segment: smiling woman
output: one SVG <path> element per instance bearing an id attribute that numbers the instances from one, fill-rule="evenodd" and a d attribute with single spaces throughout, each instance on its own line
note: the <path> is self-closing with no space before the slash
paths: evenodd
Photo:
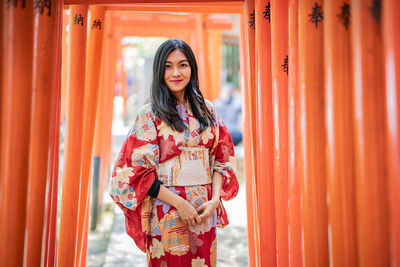
<path id="1" fill-rule="evenodd" d="M 115 163 L 110 193 L 112 198 L 124 212 L 126 219 L 126 230 L 141 250 L 146 251 L 149 266 L 215 266 L 217 261 L 216 246 L 216 226 L 223 227 L 229 223 L 221 198 L 228 201 L 237 195 L 238 184 L 233 166 L 234 154 L 232 139 L 227 129 L 210 102 L 204 99 L 199 88 L 196 60 L 190 47 L 184 41 L 173 39 L 163 43 L 156 52 L 153 68 L 153 80 L 151 88 L 151 101 L 141 108 L 132 129 L 125 141 Z"/>

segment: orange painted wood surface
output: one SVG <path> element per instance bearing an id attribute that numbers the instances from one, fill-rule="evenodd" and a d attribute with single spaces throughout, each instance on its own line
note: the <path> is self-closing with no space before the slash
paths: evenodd
<path id="1" fill-rule="evenodd" d="M 389 226 L 388 222 L 387 183 L 388 176 L 386 167 L 385 112 L 384 70 L 382 50 L 382 37 L 380 16 L 374 8 L 371 1 L 357 0 L 352 2 L 352 41 L 354 92 L 353 98 L 354 104 L 354 117 L 356 164 L 357 218 L 359 265 L 364 266 L 389 266 L 390 261 L 389 250 Z"/>
<path id="2" fill-rule="evenodd" d="M 260 232 L 260 214 L 259 212 L 260 206 L 258 205 L 259 201 L 259 184 L 258 186 L 259 169 L 258 165 L 259 159 L 259 152 L 257 122 L 257 89 L 256 84 L 257 74 L 255 71 L 256 62 L 255 39 L 255 4 L 254 0 L 246 0 L 244 3 L 244 12 L 243 17 L 244 21 L 243 25 L 246 45 L 247 62 L 246 63 L 248 79 L 248 100 L 247 104 L 249 107 L 248 112 L 249 110 L 250 138 L 250 144 L 252 156 L 251 168 L 253 172 L 251 177 L 252 181 L 254 213 L 255 217 L 254 219 L 255 225 L 255 262 L 256 266 L 260 266 L 262 259 L 262 242 L 261 240 L 262 236 Z"/>
<path id="3" fill-rule="evenodd" d="M 49 8 L 44 8 L 43 12 L 36 10 L 34 18 L 34 43 L 33 66 L 33 82 L 31 134 L 30 143 L 31 145 L 29 159 L 28 201 L 24 264 L 27 266 L 40 266 L 43 247 L 43 235 L 45 220 L 45 211 L 46 191 L 47 183 L 50 183 L 49 167 L 50 147 L 51 120 L 54 106 L 52 102 L 57 100 L 52 96 L 58 93 L 55 91 L 59 89 L 57 85 L 59 73 L 57 71 L 58 57 L 58 47 L 56 43 L 58 40 L 57 29 L 59 17 L 63 15 L 61 14 L 58 5 L 53 5 Z"/>
<path id="4" fill-rule="evenodd" d="M 288 70 L 288 4 L 288 0 L 271 0 L 271 24 L 272 58 L 272 100 L 273 120 L 274 160 L 275 200 L 276 228 L 277 266 L 289 266 L 289 247 L 288 194 Z M 268 131 L 266 127 L 263 131 Z"/>
<path id="5" fill-rule="evenodd" d="M 329 199 L 330 255 L 333 266 L 358 266 L 357 249 L 357 229 L 355 195 L 354 137 L 352 113 L 353 109 L 351 56 L 350 27 L 350 19 L 345 11 L 349 11 L 350 5 L 340 0 L 324 2 L 324 51 L 325 73 L 325 112 L 326 132 L 327 180 Z"/>
<path id="6" fill-rule="evenodd" d="M 0 186 L 1 190 L 0 203 L 0 234 L 2 241 L 0 245 L 0 266 L 23 266 L 24 243 L 26 224 L 26 218 L 29 160 L 31 113 L 32 79 L 33 35 L 33 19 L 34 9 L 32 1 L 26 1 L 24 7 L 20 1 L 4 2 L 5 8 L 4 12 L 3 37 L 5 48 L 3 56 L 3 72 L 2 123 L 0 175 Z"/>
<path id="7" fill-rule="evenodd" d="M 299 89 L 302 103 L 301 110 L 302 174 L 302 215 L 304 251 L 304 266 L 328 266 L 329 262 L 328 239 L 328 225 L 327 214 L 325 146 L 324 102 L 324 83 L 323 70 L 324 66 L 323 53 L 323 22 L 317 11 L 322 12 L 323 1 L 307 0 L 299 1 Z"/>
<path id="8" fill-rule="evenodd" d="M 239 14 L 243 12 L 243 2 L 230 2 L 228 1 L 223 3 L 219 2 L 214 3 L 210 2 L 206 2 L 179 4 L 137 4 L 115 5 L 106 5 L 108 10 L 130 11 L 155 12 L 182 12 L 186 13 L 190 12 L 197 13 L 229 13 L 233 14 L 238 12 Z"/>
<path id="9" fill-rule="evenodd" d="M 212 101 L 218 98 L 220 93 L 221 80 L 220 77 L 220 71 L 222 68 L 222 52 L 221 54 L 222 47 L 222 34 L 220 30 L 212 29 L 207 29 L 206 31 L 208 38 L 207 50 L 209 55 L 207 65 L 209 77 L 209 87 L 205 89 L 207 89 L 208 95 L 208 99 Z"/>
<path id="10" fill-rule="evenodd" d="M 86 231 L 88 224 L 85 224 L 90 202 L 89 188 L 91 184 L 91 167 L 95 125 L 98 103 L 98 95 L 100 75 L 102 55 L 102 49 L 103 35 L 105 24 L 105 7 L 101 6 L 90 6 L 89 9 L 90 14 L 86 54 L 85 98 L 83 120 L 83 135 L 82 154 L 81 177 L 80 193 L 78 217 L 78 228 L 77 226 L 78 236 L 77 242 L 78 256 L 75 262 L 75 266 L 80 266 L 82 255 L 86 253 L 87 243 L 84 243 Z"/>
<path id="11" fill-rule="evenodd" d="M 1 158 L 1 146 L 2 126 L 2 110 L 3 102 L 2 104 L 3 92 L 3 70 L 4 66 L 3 55 L 5 50 L 5 46 L 3 41 L 1 41 L 0 44 L 0 162 L 2 161 Z M 3 19 L 4 17 L 4 12 L 5 4 L 4 2 L 0 2 L 0 36 L 3 36 L 4 29 L 3 25 L 4 21 Z"/>
<path id="12" fill-rule="evenodd" d="M 289 265 L 294 267 L 303 266 L 302 224 L 301 221 L 301 172 L 300 157 L 301 153 L 300 126 L 300 99 L 298 79 L 298 57 L 299 53 L 298 48 L 298 0 L 289 0 L 288 35 L 289 59 L 288 103 L 288 190 L 289 210 L 288 214 L 289 224 Z"/>
<path id="13" fill-rule="evenodd" d="M 68 93 L 68 110 L 64 159 L 63 179 L 62 190 L 62 199 L 58 253 L 57 266 L 74 266 L 75 260 L 77 256 L 77 249 L 76 245 L 77 239 L 78 212 L 79 198 L 79 187 L 81 174 L 83 120 L 84 104 L 85 82 L 86 50 L 86 42 L 87 20 L 88 6 L 71 6 L 70 33 L 70 66 L 69 70 L 70 74 Z"/>
<path id="14" fill-rule="evenodd" d="M 389 176 L 388 187 L 390 211 L 390 222 L 391 262 L 392 266 L 400 266 L 400 210 L 398 206 L 400 202 L 400 36 L 399 32 L 400 24 L 400 2 L 395 0 L 386 0 L 383 4 L 383 31 L 385 66 L 386 75 L 385 79 L 386 83 L 386 106 L 387 128 L 387 159 L 389 170 Z"/>
<path id="15" fill-rule="evenodd" d="M 211 6 L 219 4 L 223 6 L 225 4 L 226 0 L 213 0 L 209 2 L 201 0 L 172 0 L 174 1 L 168 0 L 67 0 L 63 2 L 65 3 L 63 4 L 83 4 L 87 5 L 102 4 L 108 4 L 106 5 L 113 4 L 165 4 L 169 4 L 173 3 L 186 5 L 187 3 L 190 4 L 190 3 L 202 6 L 207 6 L 211 3 Z M 233 3 L 241 3 L 244 1 L 242 0 L 230 0 L 226 2 Z"/>
<path id="16" fill-rule="evenodd" d="M 244 159 L 244 169 L 246 192 L 247 220 L 248 244 L 249 262 L 249 266 L 258 266 L 259 250 L 259 241 L 258 243 L 259 236 L 258 229 L 257 206 L 255 190 L 255 179 L 253 164 L 253 156 L 251 144 L 250 108 L 249 85 L 249 63 L 247 55 L 248 53 L 247 43 L 245 40 L 245 32 L 246 22 L 243 15 L 239 15 L 240 25 L 240 45 L 239 49 L 240 53 L 240 67 L 242 98 L 243 135 Z"/>
<path id="17" fill-rule="evenodd" d="M 93 157 L 100 157 L 99 184 L 99 197 L 97 205 L 101 205 L 106 181 L 109 176 L 111 146 L 111 131 L 113 112 L 113 102 L 115 93 L 116 75 L 116 66 L 118 58 L 121 57 L 121 47 L 119 44 L 122 36 L 114 32 L 115 22 L 111 15 L 107 12 L 105 16 L 107 23 L 104 34 L 105 38 L 103 42 L 104 47 L 103 52 L 103 60 L 100 78 L 100 87 L 98 103 L 98 109 L 95 128 L 94 149 Z"/>
<path id="18" fill-rule="evenodd" d="M 260 230 L 259 228 L 260 240 L 260 266 L 274 266 L 277 264 L 276 255 L 276 241 L 275 200 L 274 178 L 273 135 L 272 129 L 273 125 L 272 91 L 271 74 L 271 24 L 266 15 L 268 4 L 270 7 L 270 1 L 262 0 L 256 0 L 255 4 L 255 48 L 256 46 L 255 61 L 256 66 L 254 70 L 256 78 L 255 83 L 256 92 L 254 98 L 256 98 L 256 107 L 255 112 L 257 120 L 257 131 L 255 135 L 255 145 L 257 149 L 257 186 L 259 207 L 258 211 Z"/>
<path id="19" fill-rule="evenodd" d="M 202 93 L 205 98 L 208 99 L 210 98 L 210 93 L 207 89 L 210 87 L 209 74 L 208 62 L 209 58 L 208 47 L 208 38 L 205 27 L 204 28 L 204 23 L 208 15 L 198 13 L 200 14 L 194 14 L 196 18 L 195 25 L 195 29 L 197 38 L 197 49 L 196 58 L 198 65 L 199 86 Z"/>
<path id="20" fill-rule="evenodd" d="M 70 24 L 69 26 L 70 17 L 69 10 L 63 10 L 63 20 L 62 47 L 62 71 L 61 92 L 61 106 L 60 119 L 61 121 L 65 121 L 66 112 L 67 96 L 67 91 L 69 80 L 69 62 L 70 58 L 69 53 L 70 51 L 69 46 L 70 42 L 69 39 L 70 31 L 66 29 L 69 28 Z"/>
<path id="21" fill-rule="evenodd" d="M 116 43 L 118 40 L 112 30 L 115 26 L 115 22 L 111 13 L 107 12 L 105 14 L 105 21 L 107 21 L 105 28 L 103 43 L 101 70 L 99 89 L 98 96 L 98 104 L 96 116 L 95 132 L 93 152 L 93 157 L 101 157 L 104 150 L 103 148 L 104 142 L 103 131 L 106 127 L 104 126 L 105 122 L 104 117 L 106 115 L 104 110 L 105 102 L 105 94 L 107 90 L 115 90 L 116 63 L 117 59 L 116 50 Z"/>
<path id="22" fill-rule="evenodd" d="M 50 142 L 49 161 L 48 174 L 50 177 L 46 187 L 46 215 L 44 241 L 44 253 L 42 253 L 42 264 L 46 267 L 51 267 L 56 265 L 57 239 L 57 207 L 59 168 L 60 127 L 61 96 L 62 70 L 62 57 L 63 13 L 63 3 L 58 1 L 56 13 L 59 14 L 57 22 L 57 38 L 56 42 L 57 50 L 56 78 L 56 87 L 55 94 L 53 94 L 52 107 L 51 106 L 52 113 L 50 119 L 51 123 L 50 128 L 51 129 L 49 138 Z"/>

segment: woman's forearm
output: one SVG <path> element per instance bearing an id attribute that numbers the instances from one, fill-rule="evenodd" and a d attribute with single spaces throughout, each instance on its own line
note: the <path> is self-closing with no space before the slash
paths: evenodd
<path id="1" fill-rule="evenodd" d="M 178 195 L 172 192 L 163 185 L 160 185 L 160 190 L 158 194 L 157 198 L 166 203 L 167 203 L 176 208 L 179 204 L 180 202 L 184 201 L 184 199 Z"/>
<path id="2" fill-rule="evenodd" d="M 213 174 L 212 187 L 212 199 L 215 200 L 219 201 L 220 197 L 220 193 L 222 185 L 223 178 L 221 173 L 215 171 Z"/>

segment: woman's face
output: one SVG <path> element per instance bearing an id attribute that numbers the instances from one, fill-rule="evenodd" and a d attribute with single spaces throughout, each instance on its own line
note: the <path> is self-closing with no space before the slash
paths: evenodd
<path id="1" fill-rule="evenodd" d="M 164 80 L 170 91 L 181 101 L 184 94 L 185 88 L 190 81 L 191 73 L 191 69 L 189 63 L 185 54 L 178 49 L 175 49 L 170 53 L 166 59 L 165 66 Z"/>

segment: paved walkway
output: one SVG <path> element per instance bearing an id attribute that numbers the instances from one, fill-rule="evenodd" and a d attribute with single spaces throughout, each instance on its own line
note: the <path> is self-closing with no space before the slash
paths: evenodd
<path id="1" fill-rule="evenodd" d="M 241 184 L 238 196 L 233 200 L 224 203 L 230 219 L 230 225 L 223 229 L 217 229 L 218 239 L 218 267 L 243 267 L 248 266 L 248 258 L 246 209 L 245 186 Z M 116 207 L 115 212 L 114 222 L 103 265 L 99 262 L 91 264 L 88 263 L 88 266 L 121 267 L 143 267 L 147 266 L 146 255 L 136 247 L 132 239 L 125 233 L 124 216 L 120 209 Z M 95 246 L 100 246 L 99 241 Z M 90 251 L 90 242 L 89 249 Z"/>

